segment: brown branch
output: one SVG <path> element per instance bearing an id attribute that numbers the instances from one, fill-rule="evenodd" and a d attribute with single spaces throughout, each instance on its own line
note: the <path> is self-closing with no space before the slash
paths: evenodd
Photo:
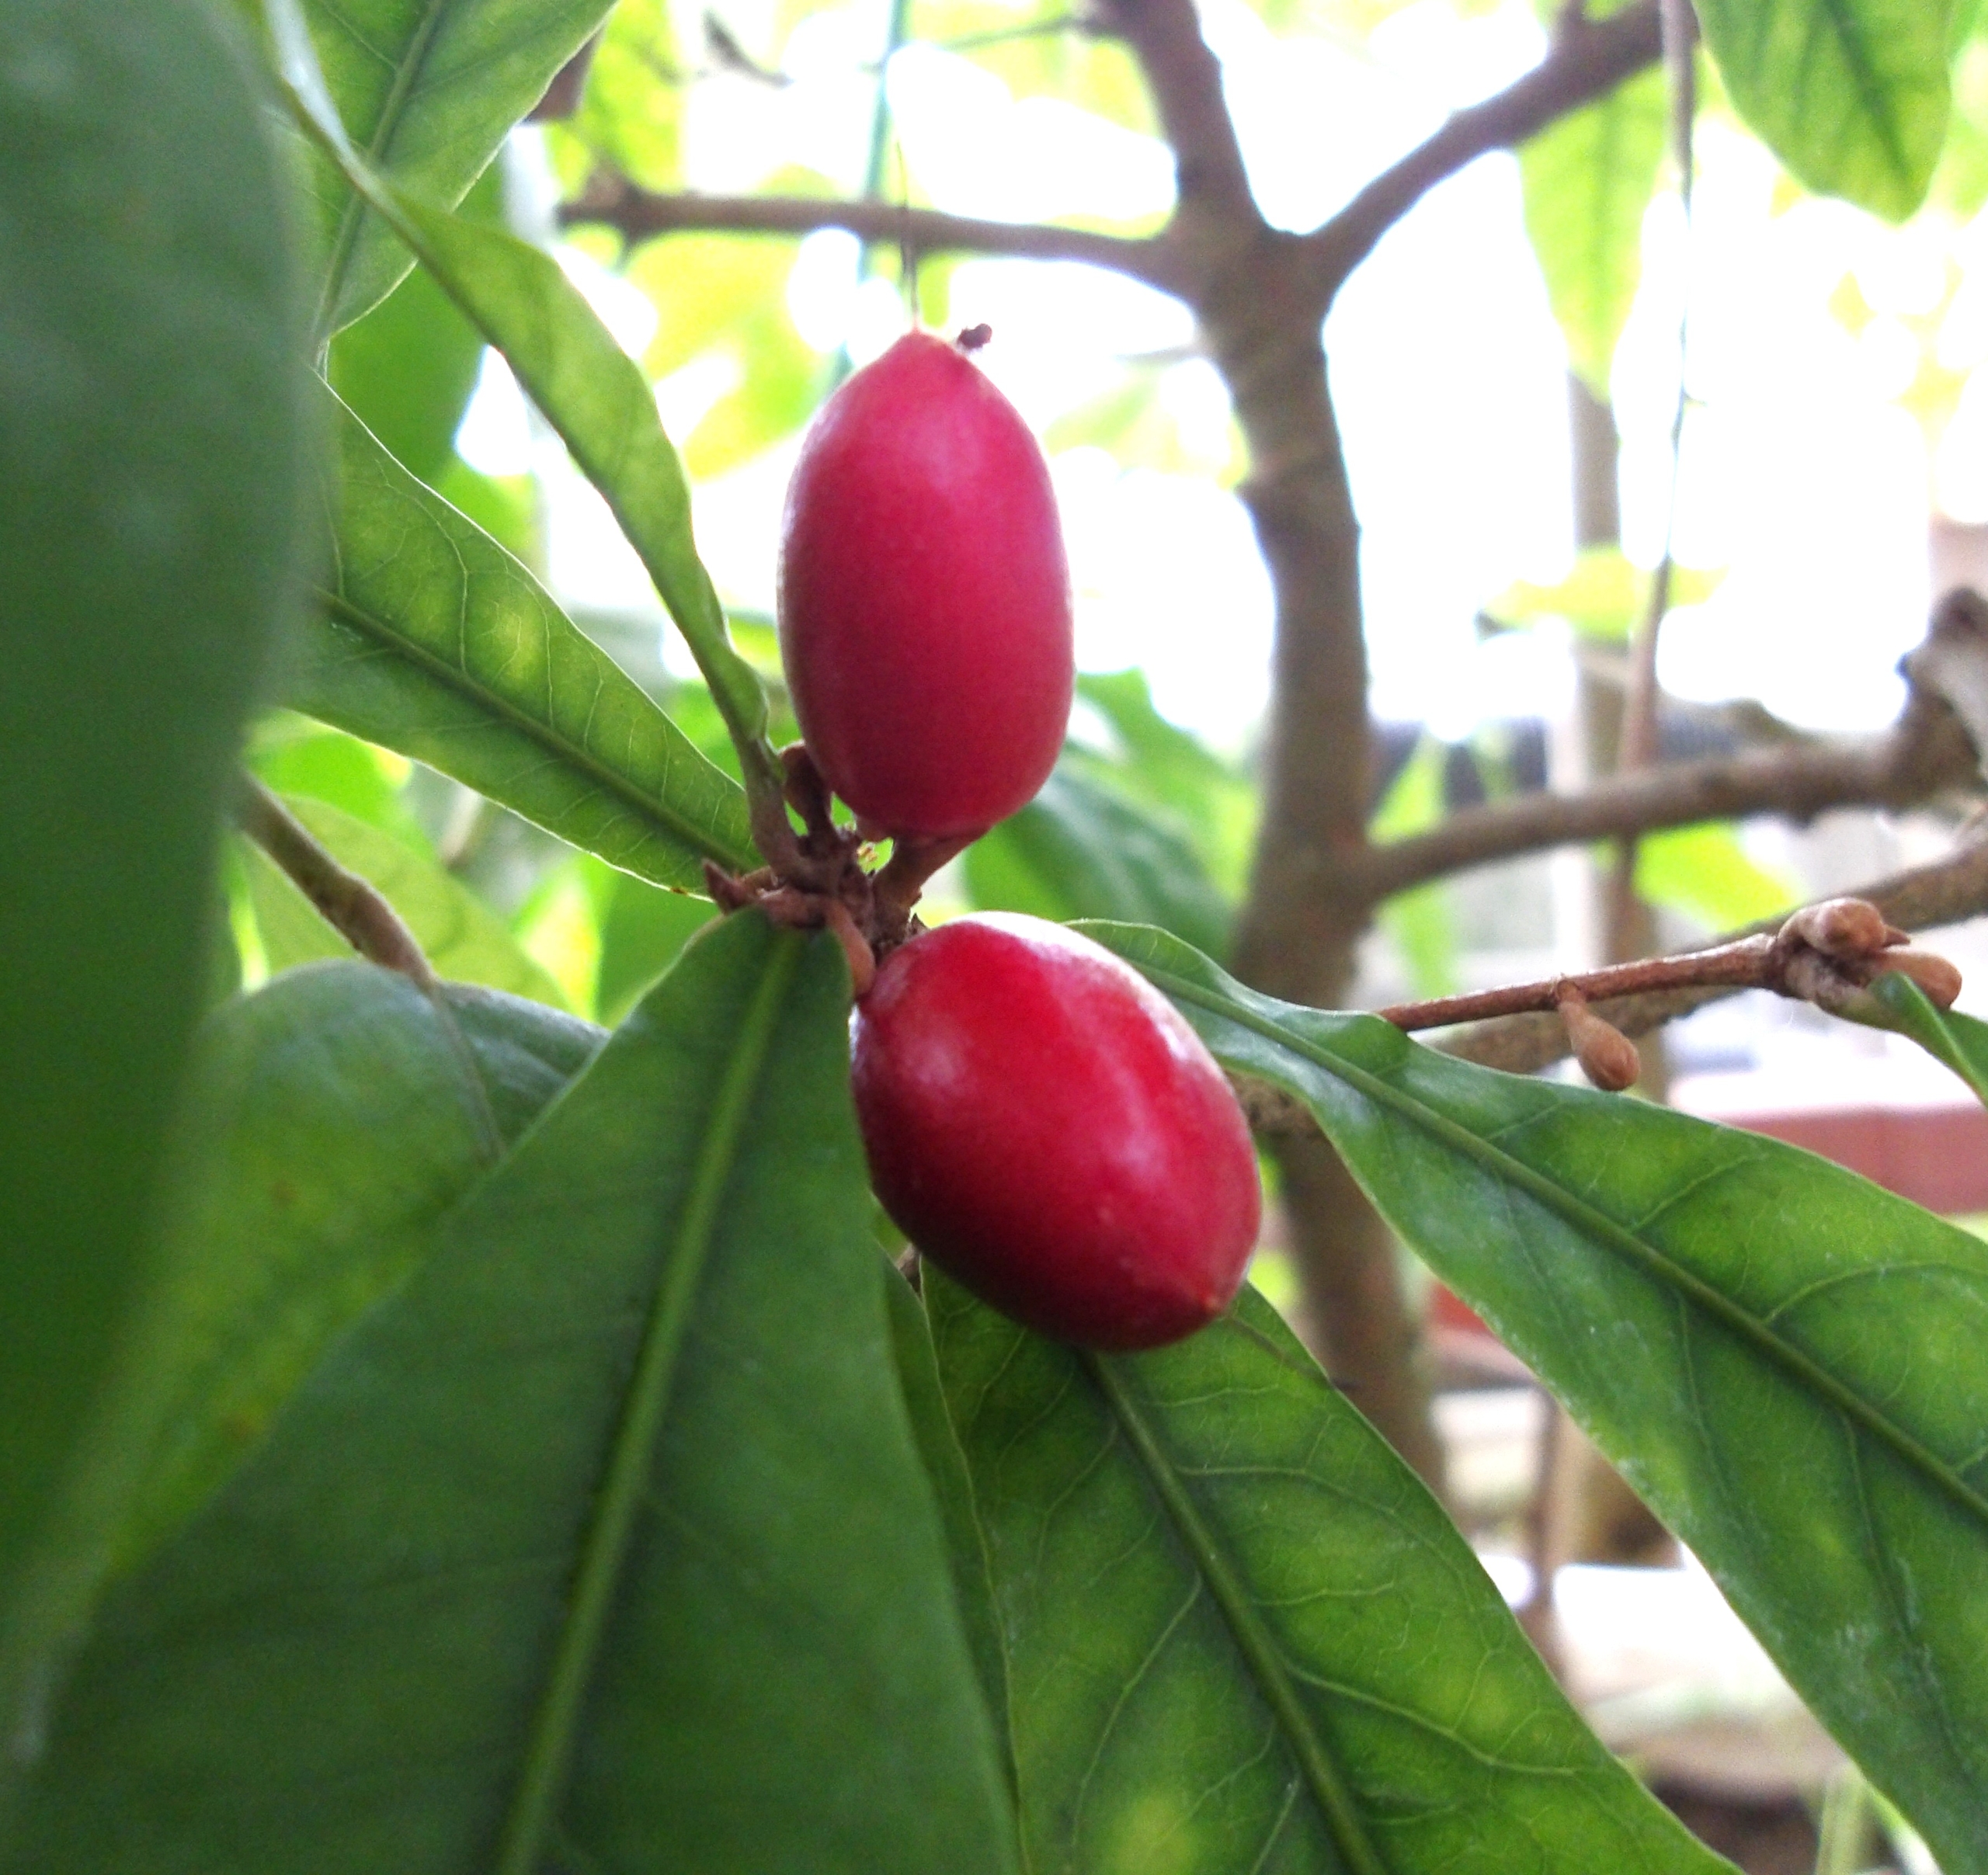
<path id="1" fill-rule="evenodd" d="M 1793 744 L 1760 752 L 1621 773 L 1576 796 L 1538 792 L 1461 811 L 1420 835 L 1371 850 L 1361 872 L 1371 903 L 1427 881 L 1489 862 L 1560 845 L 1611 837 L 1625 838 L 1705 821 L 1769 814 L 1802 822 L 1830 808 L 1851 806 L 1903 807 L 1979 780 L 1975 752 L 1958 719 L 1943 701 L 1915 688 L 1896 726 L 1885 735 L 1862 741 Z"/>
<path id="2" fill-rule="evenodd" d="M 1661 55 L 1661 30 L 1659 0 L 1636 0 L 1636 3 L 1598 22 L 1575 13 L 1563 17 L 1548 55 L 1538 66 L 1503 92 L 1454 114 L 1441 129 L 1375 179 L 1307 239 L 1326 293 L 1334 292 L 1382 237 L 1428 190 L 1489 151 L 1521 143 L 1559 118 L 1602 96 Z"/>
<path id="3" fill-rule="evenodd" d="M 1859 890 L 1856 896 L 1869 901 L 1890 924 L 1909 932 L 1936 929 L 1988 911 L 1988 839 L 1976 839 L 1937 863 L 1896 874 Z M 1564 1058 L 1570 1052 L 1564 1029 L 1556 1017 L 1525 1016 L 1467 1027 L 1440 1043 L 1444 1053 L 1513 1072 L 1530 1073 Z M 1694 987 L 1650 991 L 1596 1003 L 1597 1012 L 1628 1036 L 1641 1035 L 1736 991 L 1735 987 Z M 1774 928 L 1777 921 L 1767 921 L 1736 936 L 1746 938 Z"/>
<path id="4" fill-rule="evenodd" d="M 631 242 L 671 232 L 718 231 L 800 235 L 827 228 L 842 228 L 864 240 L 904 245 L 919 253 L 956 252 L 1085 262 L 1113 269 L 1171 290 L 1172 274 L 1162 242 L 1156 238 L 1126 238 L 1073 228 L 971 218 L 878 202 L 830 198 L 725 196 L 647 192 L 609 171 L 597 172 L 580 196 L 560 210 L 562 224 L 600 224 L 613 227 Z"/>
<path id="5" fill-rule="evenodd" d="M 1182 204 L 1207 208 L 1253 228 L 1263 223 L 1250 189 L 1236 132 L 1223 94 L 1220 64 L 1204 40 L 1193 0 L 1103 0 L 1100 10 L 1105 24 L 1128 43 L 1140 64 L 1159 115 L 1162 134 L 1176 156 L 1177 194 Z"/>
<path id="6" fill-rule="evenodd" d="M 365 959 L 406 976 L 432 998 L 440 995 L 437 979 L 417 940 L 384 896 L 368 880 L 342 866 L 270 790 L 246 774 L 241 778 L 236 814 L 241 828 L 300 889 L 318 911 Z"/>
<path id="7" fill-rule="evenodd" d="M 1887 923 L 1909 932 L 1935 929 L 1988 912 L 1988 836 L 1972 839 L 1939 862 L 1889 877 L 1857 892 Z M 1555 1001 L 1544 1000 L 1530 1013 L 1505 1016 L 1464 1026 L 1434 1045 L 1442 1052 L 1479 1064 L 1520 1074 L 1534 1072 L 1569 1057 L 1574 1048 Z M 1739 978 L 1650 989 L 1632 995 L 1597 997 L 1587 1005 L 1625 1036 L 1641 1035 L 1754 984 L 1745 970 L 1715 964 L 1711 974 Z M 1246 1074 L 1230 1077 L 1253 1130 L 1265 1137 L 1296 1137 L 1316 1132 L 1316 1123 L 1301 1102 L 1282 1089 Z M 1772 918 L 1748 928 L 1712 950 L 1687 956 L 1716 959 L 1722 951 L 1761 956 L 1792 920 Z M 1815 958 L 1789 969 L 1783 964 L 1784 992 L 1828 1007 L 1839 987 L 1806 972 Z M 1607 970 L 1488 994 L 1501 998 L 1580 984 L 1611 974 Z M 1676 964 L 1680 959 L 1660 959 L 1612 968 L 1628 970 Z"/>

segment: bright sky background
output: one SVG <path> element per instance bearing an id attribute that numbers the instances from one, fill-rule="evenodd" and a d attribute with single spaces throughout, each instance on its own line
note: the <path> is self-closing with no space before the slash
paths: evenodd
<path id="1" fill-rule="evenodd" d="M 1663 644 L 1663 679 L 1687 698 L 1753 695 L 1802 724 L 1847 729 L 1881 726 L 1901 696 L 1892 666 L 1924 626 L 1929 477 L 1958 519 L 1988 520 L 1988 377 L 1972 380 L 1932 464 L 1919 421 L 1897 403 L 1927 341 L 1952 370 L 1988 357 L 1988 234 L 1889 229 L 1839 203 L 1778 204 L 1775 165 L 1750 141 L 1712 123 L 1704 127 L 1692 286 L 1692 394 L 1677 539 L 1681 560 L 1730 570 L 1706 606 L 1673 615 Z M 1569 668 L 1551 634 L 1477 643 L 1473 615 L 1514 578 L 1557 579 L 1571 557 L 1564 352 L 1522 228 L 1516 161 L 1493 155 L 1436 191 L 1385 241 L 1344 292 L 1327 328 L 1333 387 L 1356 488 L 1376 710 L 1461 737 L 1480 720 L 1563 708 Z M 1100 449 L 1074 448 L 1053 459 L 1079 594 L 1079 663 L 1095 670 L 1143 665 L 1163 710 L 1224 746 L 1243 745 L 1267 696 L 1270 591 L 1241 504 L 1208 475 L 1124 470 Z M 1541 32 L 1527 0 L 1461 22 L 1444 0 L 1420 0 L 1378 28 L 1367 48 L 1274 36 L 1241 0 L 1205 0 L 1205 28 L 1224 64 L 1254 184 L 1274 220 L 1307 228 L 1460 104 L 1497 88 L 1540 56 Z M 1013 99 L 1000 79 L 951 54 L 914 47 L 893 62 L 890 92 L 909 165 L 942 209 L 1011 219 L 1156 213 L 1171 200 L 1171 163 L 1161 144 L 1055 102 Z M 1192 325 L 1179 304 L 1140 286 L 1078 266 L 977 260 L 954 274 L 949 325 L 992 324 L 985 365 L 1039 431 L 1109 381 L 1115 358 L 1187 346 Z M 794 162 L 857 182 L 885 7 L 865 1 L 810 17 L 793 36 L 785 89 L 726 79 L 693 90 L 683 131 L 689 178 L 705 189 L 746 190 Z M 1676 201 L 1663 197 L 1647 217 L 1644 288 L 1615 365 L 1628 550 L 1646 565 L 1660 550 L 1677 308 L 1687 262 Z M 537 465 L 551 484 L 549 574 L 574 604 L 653 606 L 634 558 L 497 366 L 488 370 L 461 439 L 465 456 L 493 472 Z M 697 490 L 700 546 L 729 602 L 770 609 L 778 512 L 793 442 Z M 857 282 L 854 240 L 827 232 L 805 242 L 788 292 L 798 329 L 825 354 L 845 342 L 859 361 L 879 352 L 904 325 L 895 287 Z M 1217 466 L 1227 453 L 1227 401 L 1211 366 L 1192 359 L 1167 368 L 1161 394 L 1190 455 Z M 733 382 L 730 363 L 707 356 L 659 387 L 666 422 L 679 436 Z M 568 264 L 624 342 L 638 350 L 655 317 L 637 290 L 573 255 Z M 1854 338 L 1827 304 L 1847 266 L 1876 317 Z M 1949 255 L 1967 273 L 1932 340 L 1925 321 L 1946 297 Z"/>

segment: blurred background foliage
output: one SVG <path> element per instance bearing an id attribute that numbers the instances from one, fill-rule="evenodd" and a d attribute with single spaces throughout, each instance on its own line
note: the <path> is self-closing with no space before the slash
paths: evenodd
<path id="1" fill-rule="evenodd" d="M 1371 262 L 1376 300 L 1417 288 L 1430 309 L 1382 344 L 1357 304 L 1335 313 L 1334 365 L 1368 540 L 1369 639 L 1388 756 L 1373 792 L 1376 836 L 1411 834 L 1461 803 L 1544 782 L 1538 752 L 1582 645 L 1620 648 L 1642 609 L 1656 547 L 1653 468 L 1684 282 L 1697 294 L 1667 682 L 1684 695 L 1754 686 L 1760 634 L 1785 644 L 1795 602 L 1742 631 L 1771 566 L 1839 523 L 1823 511 L 1792 541 L 1787 510 L 1714 524 L 1733 475 L 1758 476 L 1763 411 L 1730 390 L 1751 356 L 1716 267 L 1738 242 L 1777 241 L 1774 317 L 1799 298 L 1810 348 L 1835 346 L 1865 424 L 1912 426 L 1937 512 L 1974 525 L 1988 511 L 1988 37 L 1959 22 L 1950 132 L 1924 207 L 1901 225 L 1803 189 L 1742 126 L 1710 61 L 1700 56 L 1699 230 L 1687 255 L 1666 145 L 1665 83 L 1655 71 L 1441 190 Z M 604 171 L 651 190 L 876 194 L 953 210 L 1145 232 L 1167 212 L 1169 164 L 1131 57 L 1057 0 L 620 0 L 597 45 L 573 115 L 521 130 L 470 195 L 467 211 L 550 244 L 644 369 L 696 484 L 700 533 L 747 655 L 778 685 L 769 610 L 779 495 L 800 430 L 823 395 L 905 324 L 904 256 L 832 232 L 796 239 L 689 233 L 635 244 L 561 213 Z M 1065 757 L 1041 798 L 942 876 L 930 898 L 934 918 L 976 906 L 1153 922 L 1220 957 L 1248 880 L 1256 716 L 1267 689 L 1268 596 L 1235 489 L 1246 467 L 1222 387 L 1176 307 L 1149 290 L 1074 267 L 947 257 L 917 263 L 919 315 L 938 328 L 988 317 L 998 332 L 987 363 L 1044 437 L 1072 538 L 1084 675 Z M 276 714 L 258 733 L 253 764 L 339 856 L 382 885 L 447 973 L 612 1021 L 706 918 L 705 902 L 614 873 L 444 778 L 319 726 Z M 396 457 L 519 555 L 714 761 L 734 762 L 717 716 L 600 507 L 461 315 L 419 269 L 332 345 L 331 380 Z M 1516 0 L 1237 0 L 1206 9 L 1257 188 L 1273 216 L 1305 226 L 1454 106 L 1490 90 L 1538 57 L 1539 19 Z M 1645 841 L 1636 884 L 1685 935 L 1762 916 L 1798 897 L 1805 883 L 1743 828 L 1707 825 Z M 1477 950 L 1510 951 L 1479 894 L 1445 880 L 1387 906 L 1367 973 L 1376 992 L 1458 988 Z M 1623 440 L 1624 547 L 1572 549 L 1561 374 L 1612 402 Z M 339 944 L 259 858 L 233 866 L 231 911 L 245 982 Z M 1887 634 L 1911 641 L 1926 594 L 1907 578 L 1830 694 L 1806 695 L 1810 727 L 1854 727 L 1889 714 Z M 1504 348 L 1512 386 L 1457 376 Z M 1363 405 L 1392 392 L 1399 434 L 1383 435 Z M 1419 513 L 1389 503 L 1419 470 Z M 1455 305 L 1455 280 L 1475 276 L 1481 304 Z M 1493 224 L 1458 250 L 1457 215 Z M 1838 545 L 1896 561 L 1895 540 Z M 1738 467 L 1705 466 L 1737 443 Z"/>

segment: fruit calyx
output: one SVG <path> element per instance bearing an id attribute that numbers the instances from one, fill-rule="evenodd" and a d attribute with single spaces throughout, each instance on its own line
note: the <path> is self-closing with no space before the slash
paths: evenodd
<path id="1" fill-rule="evenodd" d="M 933 839 L 897 838 L 889 860 L 879 869 L 864 866 L 864 858 L 874 850 L 874 829 L 839 826 L 832 817 L 830 791 L 803 744 L 796 741 L 779 752 L 785 776 L 781 834 L 761 843 L 778 847 L 768 865 L 743 875 L 731 875 L 707 859 L 703 870 L 713 901 L 725 913 L 755 905 L 777 925 L 831 930 L 846 950 L 856 996 L 866 995 L 881 959 L 924 928 L 912 913 L 927 879 L 984 831 Z M 798 835 L 784 821 L 787 805 L 800 815 L 805 827 Z"/>

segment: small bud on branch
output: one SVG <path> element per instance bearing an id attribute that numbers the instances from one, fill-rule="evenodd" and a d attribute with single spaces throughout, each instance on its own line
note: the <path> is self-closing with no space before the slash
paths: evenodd
<path id="1" fill-rule="evenodd" d="M 1791 915 L 1777 933 L 1752 936 L 1704 950 L 1638 960 L 1580 974 L 1382 1009 L 1378 1013 L 1401 1029 L 1414 1031 L 1500 1016 L 1534 1012 L 1559 1012 L 1580 1064 L 1597 1085 L 1608 1086 L 1625 1064 L 1600 1030 L 1635 1051 L 1626 1039 L 1585 1006 L 1590 1001 L 1655 991 L 1707 988 L 1764 988 L 1855 1020 L 1889 1026 L 1889 1019 L 1865 991 L 1875 977 L 1889 970 L 1909 975 L 1941 1008 L 1950 1007 L 1961 988 L 1961 973 L 1949 960 L 1930 953 L 1899 948 L 1907 939 L 1865 900 L 1840 898 L 1804 908 Z M 1611 1085 L 1630 1085 L 1634 1074 Z"/>

